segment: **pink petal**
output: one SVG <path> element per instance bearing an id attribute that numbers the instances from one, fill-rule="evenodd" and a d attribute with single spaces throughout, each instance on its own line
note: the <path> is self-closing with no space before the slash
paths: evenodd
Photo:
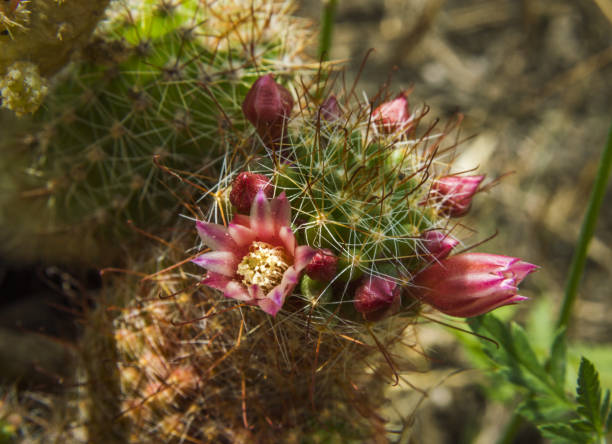
<path id="1" fill-rule="evenodd" d="M 246 227 L 249 228 L 251 227 L 250 221 L 250 217 L 246 215 L 240 214 L 235 214 L 231 222 L 237 225 L 241 225 Z"/>
<path id="2" fill-rule="evenodd" d="M 234 276 L 239 260 L 232 252 L 224 251 L 214 251 L 205 253 L 192 260 L 193 263 L 206 269 L 211 272 L 218 273 L 230 277 Z"/>
<path id="3" fill-rule="evenodd" d="M 278 231 L 282 227 L 290 227 L 290 218 L 291 210 L 289 202 L 286 196 L 284 190 L 278 197 L 274 199 L 270 202 L 271 206 L 271 211 L 275 226 L 275 230 Z"/>
<path id="4" fill-rule="evenodd" d="M 264 241 L 268 241 L 274 237 L 275 227 L 269 202 L 264 192 L 261 189 L 257 194 L 251 208 L 250 220 L 251 228 L 255 233 L 258 239 Z"/>
<path id="5" fill-rule="evenodd" d="M 232 279 L 227 285 L 224 291 L 224 295 L 225 297 L 242 301 L 247 301 L 252 300 L 246 288 L 238 282 Z"/>
<path id="6" fill-rule="evenodd" d="M 236 249 L 236 245 L 230 236 L 228 229 L 221 225 L 197 221 L 196 224 L 197 230 L 204 244 L 214 250 L 232 250 Z"/>
<path id="7" fill-rule="evenodd" d="M 278 234 L 282 242 L 287 253 L 293 256 L 296 246 L 296 241 L 295 236 L 290 227 L 286 226 L 280 227 L 280 229 Z"/>
<path id="8" fill-rule="evenodd" d="M 523 261 L 518 261 L 510 266 L 510 269 L 516 278 L 518 283 L 522 281 L 527 275 L 539 269 L 539 267 L 533 264 L 528 263 Z"/>
<path id="9" fill-rule="evenodd" d="M 223 291 L 224 291 L 227 285 L 232 279 L 224 275 L 212 272 L 209 271 L 201 283 L 209 287 Z"/>
<path id="10" fill-rule="evenodd" d="M 264 298 L 257 301 L 257 303 L 265 312 L 274 316 L 281 308 L 287 296 L 290 294 L 297 284 L 299 280 L 299 273 L 293 266 L 285 271 L 281 283 L 272 289 Z"/>
<path id="11" fill-rule="evenodd" d="M 316 254 L 316 250 L 306 245 L 302 245 L 295 248 L 294 263 L 293 267 L 299 272 L 305 268 L 311 261 Z"/>
<path id="12" fill-rule="evenodd" d="M 244 247 L 250 245 L 256 238 L 255 233 L 249 228 L 243 225 L 234 223 L 233 222 L 229 224 L 228 231 L 230 235 L 236 244 L 240 247 Z"/>
<path id="13" fill-rule="evenodd" d="M 256 284 L 251 284 L 247 289 L 251 300 L 257 301 L 264 298 L 264 294 L 261 288 Z"/>

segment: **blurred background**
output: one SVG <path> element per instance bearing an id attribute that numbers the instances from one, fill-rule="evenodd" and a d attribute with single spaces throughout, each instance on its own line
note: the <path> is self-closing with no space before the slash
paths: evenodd
<path id="1" fill-rule="evenodd" d="M 518 309 L 508 308 L 499 311 L 504 318 L 514 317 L 524 322 L 535 345 L 546 350 L 563 293 L 563 289 L 588 197 L 612 117 L 612 0 L 339 0 L 330 59 L 344 59 L 349 82 L 360 73 L 359 89 L 371 97 L 388 81 L 392 92 L 414 87 L 410 100 L 413 106 L 429 105 L 431 118 L 440 117 L 443 123 L 459 113 L 466 115 L 461 128 L 462 142 L 455 170 L 462 171 L 478 166 L 491 182 L 504 175 L 498 186 L 476 196 L 471 214 L 463 220 L 467 228 L 461 230 L 469 246 L 497 234 L 478 250 L 520 257 L 543 268 L 524 282 L 522 293 L 532 299 Z M 409 438 L 416 443 L 495 443 L 515 408 L 515 393 L 499 387 L 481 370 L 482 357 L 468 350 L 474 339 L 432 324 L 421 327 L 418 340 L 429 349 L 428 373 L 408 375 L 407 379 L 426 394 L 408 388 L 390 391 L 389 417 L 393 418 L 390 427 L 400 430 L 409 420 L 412 426 Z M 79 285 L 100 286 L 95 273 L 61 269 L 49 264 L 15 264 L 0 260 L 0 380 L 13 381 L 18 378 L 29 386 L 51 388 L 61 379 L 77 333 L 69 307 L 79 307 Z M 609 319 L 612 306 L 612 207 L 608 193 L 591 247 L 571 330 L 574 381 L 579 355 L 584 353 L 598 365 L 604 387 L 612 387 L 612 324 Z M 298 15 L 311 18 L 316 27 L 324 4 L 319 0 L 300 0 Z M 523 426 L 514 443 L 544 443 L 535 430 Z M 369 48 L 374 48 L 365 65 L 360 68 Z"/>

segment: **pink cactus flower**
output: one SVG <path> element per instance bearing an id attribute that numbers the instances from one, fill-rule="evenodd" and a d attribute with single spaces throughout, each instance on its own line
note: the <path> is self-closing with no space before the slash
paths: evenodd
<path id="1" fill-rule="evenodd" d="M 434 181 L 431 188 L 430 199 L 441 204 L 441 211 L 452 217 L 459 217 L 467 213 L 471 205 L 472 198 L 477 191 L 480 184 L 484 180 L 485 175 L 466 176 L 449 175 L 440 178 Z"/>
<path id="2" fill-rule="evenodd" d="M 318 281 L 327 282 L 331 281 L 335 277 L 337 270 L 337 266 L 339 258 L 329 249 L 318 249 L 316 252 L 312 260 L 306 268 L 305 273 L 311 278 Z"/>
<path id="3" fill-rule="evenodd" d="M 257 193 L 262 189 L 267 198 L 272 198 L 273 189 L 269 178 L 263 175 L 247 172 L 242 172 L 234 179 L 229 197 L 231 202 L 236 208 L 239 213 L 248 214 L 250 211 L 252 203 Z"/>
<path id="4" fill-rule="evenodd" d="M 402 92 L 393 100 L 382 104 L 375 109 L 372 114 L 372 120 L 380 132 L 387 134 L 400 130 L 407 130 L 411 124 L 412 120 L 411 116 L 408 110 L 408 100 L 405 92 Z"/>
<path id="5" fill-rule="evenodd" d="M 290 205 L 284 193 L 274 199 L 267 199 L 264 190 L 259 190 L 252 203 L 249 216 L 236 215 L 227 228 L 221 225 L 197 221 L 196 226 L 203 243 L 213 250 L 203 254 L 192 261 L 209 271 L 201 283 L 222 291 L 224 296 L 258 306 L 267 313 L 274 316 L 281 308 L 286 298 L 298 283 L 301 273 L 312 259 L 316 251 L 308 246 L 298 246 L 294 235 L 290 227 Z"/>
<path id="6" fill-rule="evenodd" d="M 401 303 L 401 287 L 393 280 L 379 276 L 367 276 L 362 281 L 355 291 L 354 300 L 354 307 L 367 321 L 376 321 L 396 312 Z"/>
<path id="7" fill-rule="evenodd" d="M 289 91 L 281 85 L 275 82 L 274 78 L 270 73 L 257 79 L 248 92 L 242 105 L 242 109 L 245 116 L 253 125 L 264 141 L 276 143 L 281 139 L 283 132 L 283 127 L 290 114 L 293 107 L 293 99 Z"/>
<path id="8" fill-rule="evenodd" d="M 414 286 L 410 291 L 412 296 L 448 315 L 460 317 L 471 317 L 483 314 L 501 306 L 515 304 L 528 298 L 517 294 L 519 283 L 530 273 L 536 270 L 537 266 L 513 257 L 481 253 L 464 253 L 452 256 L 430 266 L 419 273 L 413 281 Z"/>
<path id="9" fill-rule="evenodd" d="M 423 253 L 423 258 L 428 262 L 439 261 L 447 257 L 451 251 L 459 242 L 454 238 L 448 234 L 446 234 L 439 230 L 432 230 L 426 232 L 421 235 L 423 249 L 425 250 Z"/>

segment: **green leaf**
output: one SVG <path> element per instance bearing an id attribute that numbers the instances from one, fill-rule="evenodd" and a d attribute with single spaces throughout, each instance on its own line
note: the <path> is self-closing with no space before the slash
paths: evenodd
<path id="1" fill-rule="evenodd" d="M 518 408 L 520 414 L 530 421 L 536 424 L 558 422 L 565 423 L 567 419 L 575 414 L 573 409 L 567 404 L 560 402 L 556 396 L 544 395 L 533 395 L 522 402 Z"/>
<path id="2" fill-rule="evenodd" d="M 538 427 L 544 437 L 549 439 L 553 443 L 565 444 L 570 443 L 574 444 L 578 443 L 585 444 L 593 442 L 593 439 L 590 433 L 585 433 L 577 430 L 570 424 L 559 423 L 557 424 L 546 424 Z"/>
<path id="3" fill-rule="evenodd" d="M 577 384 L 577 400 L 579 404 L 577 411 L 581 415 L 590 421 L 596 431 L 600 431 L 602 427 L 600 416 L 601 394 L 601 390 L 598 372 L 590 361 L 582 356 Z"/>
<path id="4" fill-rule="evenodd" d="M 600 412 L 600 416 L 601 422 L 604 426 L 604 432 L 608 432 L 610 428 L 609 420 L 611 416 L 610 407 L 610 389 L 605 391 L 604 399 L 601 405 Z"/>
<path id="5" fill-rule="evenodd" d="M 551 353 L 547 368 L 552 378 L 563 388 L 565 387 L 566 367 L 566 362 L 567 348 L 565 338 L 565 329 L 563 328 L 557 331 L 551 347 Z"/>

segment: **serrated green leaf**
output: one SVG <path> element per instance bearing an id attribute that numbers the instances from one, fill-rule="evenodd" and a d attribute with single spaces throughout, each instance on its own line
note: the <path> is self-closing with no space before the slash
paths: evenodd
<path id="1" fill-rule="evenodd" d="M 562 389 L 565 387 L 566 367 L 566 363 L 567 349 L 565 337 L 565 330 L 564 328 L 557 331 L 551 347 L 551 353 L 547 368 L 551 376 L 558 384 Z"/>
<path id="2" fill-rule="evenodd" d="M 518 406 L 519 413 L 532 422 L 536 424 L 549 423 L 558 421 L 565 423 L 570 416 L 575 416 L 573 409 L 567 404 L 562 402 L 555 396 L 538 395 L 529 397 Z"/>
<path id="3" fill-rule="evenodd" d="M 543 381 L 547 380 L 548 376 L 543 366 L 539 361 L 538 357 L 533 350 L 530 344 L 524 329 L 516 323 L 511 323 L 511 332 L 513 343 L 513 347 L 516 357 L 520 360 L 521 364 L 539 379 Z"/>
<path id="4" fill-rule="evenodd" d="M 601 430 L 600 410 L 601 398 L 601 390 L 598 373 L 593 364 L 586 358 L 582 356 L 577 384 L 577 400 L 579 404 L 578 409 L 578 413 L 590 421 L 596 430 Z"/>
<path id="5" fill-rule="evenodd" d="M 548 438 L 552 442 L 556 444 L 563 444 L 570 443 L 574 444 L 578 443 L 583 444 L 587 444 L 593 441 L 591 433 L 586 433 L 575 430 L 570 424 L 545 424 L 538 427 L 544 437 Z"/>

